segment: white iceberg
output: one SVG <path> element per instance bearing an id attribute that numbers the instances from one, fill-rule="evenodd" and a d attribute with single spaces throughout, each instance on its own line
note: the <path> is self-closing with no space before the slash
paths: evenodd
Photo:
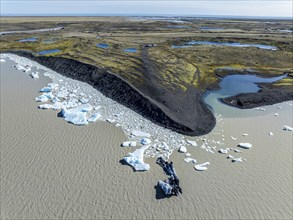
<path id="1" fill-rule="evenodd" d="M 182 146 L 181 146 L 178 151 L 182 153 L 186 153 L 187 151 L 186 147 Z"/>
<path id="2" fill-rule="evenodd" d="M 210 164 L 209 162 L 204 162 L 206 163 L 195 165 L 194 168 L 198 171 L 204 171 L 208 169 L 206 166 Z"/>
<path id="3" fill-rule="evenodd" d="M 198 146 L 196 142 L 197 141 L 187 140 L 186 141 L 187 143 L 193 146 Z"/>
<path id="4" fill-rule="evenodd" d="M 76 125 L 84 125 L 88 124 L 87 113 L 93 109 L 91 105 L 87 104 L 73 108 L 69 109 L 63 108 L 61 113 L 65 120 Z"/>
<path id="5" fill-rule="evenodd" d="M 136 149 L 133 153 L 129 153 L 128 156 L 124 157 L 124 160 L 136 170 L 139 171 L 146 171 L 150 169 L 150 168 L 149 164 L 144 163 L 143 159 L 144 151 L 151 145 L 146 145 L 140 148 L 141 149 Z"/>
<path id="6" fill-rule="evenodd" d="M 188 163 L 191 161 L 194 163 L 196 163 L 196 159 L 191 158 L 187 157 L 189 158 L 185 158 L 184 160 L 187 164 Z"/>
<path id="7" fill-rule="evenodd" d="M 238 146 L 245 149 L 250 149 L 252 146 L 252 144 L 248 143 L 239 143 Z"/>
<path id="8" fill-rule="evenodd" d="M 283 130 L 290 131 L 292 131 L 293 129 L 292 127 L 285 125 L 284 126 Z"/>
<path id="9" fill-rule="evenodd" d="M 228 150 L 226 149 L 219 149 L 219 151 L 218 152 L 222 154 L 227 154 L 228 152 Z"/>
<path id="10" fill-rule="evenodd" d="M 244 162 L 246 160 L 241 157 L 239 158 L 232 158 L 232 162 Z"/>
<path id="11" fill-rule="evenodd" d="M 151 143 L 151 140 L 148 138 L 145 138 L 141 139 L 140 143 L 143 145 L 147 145 Z"/>
<path id="12" fill-rule="evenodd" d="M 124 147 L 136 147 L 136 142 L 134 141 L 126 141 L 122 143 L 121 146 Z"/>
<path id="13" fill-rule="evenodd" d="M 85 104 L 89 102 L 89 100 L 83 97 L 83 98 L 80 99 L 80 102 L 83 104 Z"/>
<path id="14" fill-rule="evenodd" d="M 269 132 L 269 136 L 273 136 L 273 132 Z"/>
<path id="15" fill-rule="evenodd" d="M 115 119 L 107 118 L 106 121 L 110 123 L 115 123 L 117 121 Z"/>
<path id="16" fill-rule="evenodd" d="M 33 72 L 30 74 L 32 78 L 34 78 L 38 79 L 39 77 L 38 72 Z"/>
<path id="17" fill-rule="evenodd" d="M 5 59 L 0 59 L 0 62 L 6 62 Z"/>
<path id="18" fill-rule="evenodd" d="M 102 117 L 100 113 L 96 113 L 92 114 L 88 120 L 88 122 L 95 122 L 100 118 Z"/>
<path id="19" fill-rule="evenodd" d="M 144 137 L 149 138 L 151 135 L 147 133 L 140 131 L 132 131 L 132 135 L 139 137 Z"/>
<path id="20" fill-rule="evenodd" d="M 186 153 L 185 156 L 188 157 L 192 155 L 190 153 Z"/>
<path id="21" fill-rule="evenodd" d="M 40 102 L 47 102 L 49 100 L 53 99 L 54 95 L 50 92 L 46 92 L 48 93 L 43 93 L 43 94 L 36 98 L 35 97 L 35 101 Z"/>

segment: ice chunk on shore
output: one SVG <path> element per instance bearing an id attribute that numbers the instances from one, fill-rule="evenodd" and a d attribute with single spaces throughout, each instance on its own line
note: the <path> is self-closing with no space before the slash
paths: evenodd
<path id="1" fill-rule="evenodd" d="M 245 149 L 250 149 L 252 146 L 252 144 L 248 143 L 239 143 L 238 146 Z"/>
<path id="2" fill-rule="evenodd" d="M 136 142 L 134 141 L 126 141 L 124 142 L 123 142 L 121 146 L 124 147 L 136 147 Z"/>
<path id="3" fill-rule="evenodd" d="M 39 77 L 38 72 L 33 72 L 30 74 L 32 78 L 34 78 L 38 79 Z"/>
<path id="4" fill-rule="evenodd" d="M 228 152 L 228 150 L 226 149 L 219 149 L 219 151 L 218 152 L 222 154 L 227 154 Z"/>
<path id="5" fill-rule="evenodd" d="M 181 146 L 178 151 L 181 153 L 186 153 L 187 151 L 186 147 L 182 146 Z"/>
<path id="6" fill-rule="evenodd" d="M 194 168 L 198 171 L 204 171 L 208 169 L 206 166 L 210 164 L 209 162 L 204 162 L 206 163 L 195 165 Z"/>
<path id="7" fill-rule="evenodd" d="M 150 169 L 150 168 L 149 164 L 144 163 L 143 159 L 144 151 L 151 145 L 146 145 L 140 148 L 141 149 L 136 149 L 133 153 L 129 153 L 128 156 L 124 157 L 124 160 L 136 170 L 139 171 L 146 171 Z"/>
<path id="8" fill-rule="evenodd" d="M 292 131 L 293 129 L 292 127 L 285 125 L 284 126 L 283 130 L 290 131 Z"/>
<path id="9" fill-rule="evenodd" d="M 147 145 L 151 143 L 151 140 L 147 138 L 142 138 L 144 139 L 141 139 L 140 143 L 143 145 Z"/>
<path id="10" fill-rule="evenodd" d="M 100 113 L 95 113 L 93 114 L 92 114 L 90 118 L 89 117 L 88 122 L 95 122 L 100 118 L 102 117 Z"/>
<path id="11" fill-rule="evenodd" d="M 140 131 L 132 131 L 132 135 L 139 137 L 144 137 L 149 138 L 151 135 L 147 133 Z"/>
<path id="12" fill-rule="evenodd" d="M 196 142 L 197 141 L 187 140 L 186 141 L 187 143 L 193 146 L 198 146 Z"/>
<path id="13" fill-rule="evenodd" d="M 91 105 L 87 104 L 73 108 L 69 109 L 63 108 L 61 113 L 65 120 L 71 123 L 78 125 L 84 125 L 88 124 L 87 115 L 87 113 L 93 109 Z"/>
<path id="14" fill-rule="evenodd" d="M 52 99 L 54 96 L 51 92 L 46 92 L 48 93 L 43 93 L 43 94 L 36 98 L 35 97 L 35 101 L 40 102 L 47 102 L 47 101 Z"/>

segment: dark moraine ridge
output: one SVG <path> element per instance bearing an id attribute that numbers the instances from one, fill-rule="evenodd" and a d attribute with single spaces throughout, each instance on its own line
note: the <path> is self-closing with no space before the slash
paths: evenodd
<path id="1" fill-rule="evenodd" d="M 214 128 L 216 121 L 214 116 L 210 109 L 202 102 L 202 93 L 194 89 L 194 90 L 184 97 L 178 96 L 178 103 L 171 98 L 172 102 L 169 100 L 172 104 L 166 105 L 159 100 L 152 96 L 148 96 L 121 78 L 103 68 L 98 67 L 67 58 L 57 57 L 35 56 L 28 52 L 20 51 L 8 51 L 11 53 L 30 59 L 67 77 L 87 83 L 91 85 L 106 96 L 131 109 L 140 114 L 144 117 L 161 126 L 185 135 L 196 136 L 207 134 Z M 188 102 L 185 102 L 186 98 L 188 95 Z"/>

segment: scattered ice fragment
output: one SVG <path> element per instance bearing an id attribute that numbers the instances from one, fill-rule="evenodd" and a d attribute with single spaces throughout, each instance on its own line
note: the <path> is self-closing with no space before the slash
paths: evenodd
<path id="1" fill-rule="evenodd" d="M 86 104 L 73 108 L 69 109 L 63 108 L 61 112 L 61 113 L 65 120 L 71 123 L 78 125 L 84 125 L 88 124 L 87 115 L 88 112 L 92 110 L 92 106 L 88 104 Z"/>
<path id="2" fill-rule="evenodd" d="M 234 140 L 236 140 L 238 139 L 232 136 L 230 137 Z"/>
<path id="3" fill-rule="evenodd" d="M 273 132 L 269 132 L 269 136 L 273 136 Z"/>
<path id="4" fill-rule="evenodd" d="M 182 146 L 181 146 L 178 151 L 182 153 L 186 153 L 187 151 L 186 147 Z"/>
<path id="5" fill-rule="evenodd" d="M 134 136 L 143 137 L 149 138 L 151 135 L 147 133 L 140 131 L 132 131 L 132 133 Z"/>
<path id="6" fill-rule="evenodd" d="M 82 104 L 85 104 L 89 102 L 89 100 L 85 98 L 81 98 L 80 101 Z"/>
<path id="7" fill-rule="evenodd" d="M 144 139 L 141 139 L 140 143 L 143 145 L 147 145 L 151 143 L 151 140 L 147 138 L 142 138 Z"/>
<path id="8" fill-rule="evenodd" d="M 32 78 L 34 78 L 38 79 L 39 77 L 38 72 L 33 72 L 30 74 Z"/>
<path id="9" fill-rule="evenodd" d="M 243 133 L 243 136 L 248 136 L 248 134 L 247 133 Z"/>
<path id="10" fill-rule="evenodd" d="M 282 109 L 283 107 L 282 106 L 278 106 L 277 109 Z"/>
<path id="11" fill-rule="evenodd" d="M 115 123 L 117 121 L 115 119 L 107 118 L 106 121 L 110 123 Z"/>
<path id="12" fill-rule="evenodd" d="M 207 170 L 207 167 L 205 167 L 211 163 L 208 162 L 204 162 L 206 163 L 195 165 L 194 168 L 198 171 L 203 171 Z"/>
<path id="13" fill-rule="evenodd" d="M 166 195 L 171 195 L 172 191 L 172 186 L 171 188 L 170 184 L 168 184 L 165 182 L 161 180 L 159 180 L 159 185 L 162 189 Z"/>
<path id="14" fill-rule="evenodd" d="M 129 153 L 128 156 L 124 157 L 124 160 L 136 170 L 139 171 L 146 171 L 150 169 L 150 168 L 149 164 L 145 164 L 143 160 L 144 151 L 151 145 L 146 145 L 140 148 L 141 149 L 136 149 L 133 153 Z"/>
<path id="15" fill-rule="evenodd" d="M 46 102 L 54 97 L 54 95 L 50 92 L 46 93 L 44 93 L 38 97 L 34 99 L 36 100 L 34 101 L 41 102 Z"/>
<path id="16" fill-rule="evenodd" d="M 88 122 L 96 122 L 100 117 L 101 119 L 101 114 L 99 113 L 96 113 L 92 114 L 90 118 L 89 117 Z"/>
<path id="17" fill-rule="evenodd" d="M 252 144 L 248 143 L 239 143 L 238 146 L 243 148 L 246 149 L 250 149 L 252 146 Z"/>
<path id="18" fill-rule="evenodd" d="M 222 154 L 227 154 L 228 152 L 228 150 L 226 149 L 220 149 L 218 152 Z"/>
<path id="19" fill-rule="evenodd" d="M 234 149 L 234 152 L 238 153 L 242 153 L 243 152 L 237 149 Z"/>
<path id="20" fill-rule="evenodd" d="M 244 159 L 241 157 L 239 158 L 232 158 L 232 162 L 243 162 L 247 160 L 245 159 Z"/>
<path id="21" fill-rule="evenodd" d="M 186 141 L 187 143 L 193 146 L 198 146 L 196 142 L 197 141 L 187 140 Z"/>
<path id="22" fill-rule="evenodd" d="M 187 163 L 189 163 L 191 160 L 194 164 L 196 161 L 197 160 L 187 157 L 189 158 L 185 158 L 184 161 Z M 194 163 L 194 161 L 195 161 L 195 162 Z"/>
<path id="23" fill-rule="evenodd" d="M 284 126 L 283 130 L 292 131 L 293 129 L 292 127 L 285 125 Z"/>
<path id="24" fill-rule="evenodd" d="M 228 154 L 227 159 L 234 159 L 234 156 L 230 155 L 229 156 Z"/>
<path id="25" fill-rule="evenodd" d="M 280 114 L 276 113 L 275 112 L 274 116 L 278 116 Z"/>
<path id="26" fill-rule="evenodd" d="M 5 59 L 0 59 L 0 62 L 6 62 Z"/>
<path id="27" fill-rule="evenodd" d="M 136 142 L 134 141 L 126 141 L 122 143 L 122 146 L 125 147 L 136 147 Z"/>
<path id="28" fill-rule="evenodd" d="M 188 157 L 192 155 L 190 153 L 186 153 L 185 156 Z"/>

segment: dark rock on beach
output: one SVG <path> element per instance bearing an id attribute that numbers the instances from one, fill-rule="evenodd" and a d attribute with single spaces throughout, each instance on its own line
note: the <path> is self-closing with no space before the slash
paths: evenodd
<path id="1" fill-rule="evenodd" d="M 215 117 L 211 111 L 202 100 L 202 95 L 203 91 L 199 91 L 194 88 L 189 88 L 186 93 L 178 92 L 169 92 L 150 82 L 146 82 L 141 88 L 137 88 L 132 85 L 113 73 L 103 68 L 87 64 L 71 59 L 58 57 L 42 56 L 35 56 L 30 53 L 21 51 L 13 51 L 12 53 L 28 58 L 37 62 L 44 66 L 53 70 L 64 76 L 90 84 L 99 91 L 106 96 L 131 109 L 140 114 L 144 117 L 161 126 L 185 135 L 196 136 L 207 134 L 213 129 L 216 123 Z"/>

